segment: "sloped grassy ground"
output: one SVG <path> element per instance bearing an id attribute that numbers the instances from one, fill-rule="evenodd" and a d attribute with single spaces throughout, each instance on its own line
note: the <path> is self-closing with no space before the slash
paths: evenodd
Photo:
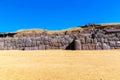
<path id="1" fill-rule="evenodd" d="M 83 51 L 73 51 L 55 50 L 48 50 L 44 51 L 0 51 L 0 80 L 119 80 L 120 78 L 120 50 L 103 50 Z"/>

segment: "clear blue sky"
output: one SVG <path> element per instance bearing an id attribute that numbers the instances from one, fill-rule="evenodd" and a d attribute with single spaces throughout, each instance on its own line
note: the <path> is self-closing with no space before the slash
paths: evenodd
<path id="1" fill-rule="evenodd" d="M 116 22 L 120 22 L 120 0 L 0 0 L 0 32 L 11 31 L 15 31 L 21 29 L 38 28 L 42 28 L 51 30 L 55 30 L 68 28 L 77 26 L 89 23 L 95 23 Z"/>

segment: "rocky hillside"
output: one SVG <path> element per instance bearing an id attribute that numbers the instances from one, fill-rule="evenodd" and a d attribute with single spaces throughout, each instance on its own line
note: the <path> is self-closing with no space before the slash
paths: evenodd
<path id="1" fill-rule="evenodd" d="M 20 30 L 15 33 L 0 33 L 0 50 L 40 50 L 55 49 L 72 50 L 92 50 L 109 49 L 120 49 L 120 24 L 116 23 L 118 24 L 88 24 L 83 26 L 79 26 L 75 28 L 67 29 L 65 30 L 51 31 L 40 29 L 24 30 Z"/>

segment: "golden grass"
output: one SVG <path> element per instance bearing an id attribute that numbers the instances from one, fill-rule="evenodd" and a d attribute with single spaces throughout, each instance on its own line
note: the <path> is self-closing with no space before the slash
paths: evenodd
<path id="1" fill-rule="evenodd" d="M 88 51 L 72 51 L 52 50 L 49 50 L 45 51 L 0 51 L 0 80 L 119 80 L 120 78 L 120 50 L 100 50 L 94 51 L 96 50 Z"/>
<path id="2" fill-rule="evenodd" d="M 82 30 L 85 29 L 81 27 L 83 26 L 79 27 L 70 28 L 61 30 L 53 30 L 39 29 L 28 29 L 24 30 L 26 29 L 19 30 L 16 32 L 20 34 L 33 33 L 42 33 L 46 32 L 48 34 L 61 33 L 63 33 L 67 31 L 70 32 L 78 30 Z M 102 23 L 97 25 L 99 25 L 99 27 L 113 26 L 120 25 L 120 23 Z"/>
<path id="3" fill-rule="evenodd" d="M 20 30 L 18 30 L 17 33 L 22 33 L 20 34 L 25 33 L 42 33 L 47 30 L 41 29 L 25 29 L 27 30 L 22 29 Z"/>
<path id="4" fill-rule="evenodd" d="M 70 28 L 62 30 L 50 30 L 38 29 L 31 29 L 23 30 L 25 29 L 21 30 L 19 30 L 16 32 L 20 34 L 27 33 L 41 33 L 46 32 L 48 34 L 61 33 L 63 33 L 67 31 L 72 32 L 70 31 L 82 30 L 82 28 L 78 27 L 74 28 Z"/>
<path id="5" fill-rule="evenodd" d="M 104 26 L 111 26 L 120 25 L 120 23 L 102 23 L 99 25 Z"/>
<path id="6" fill-rule="evenodd" d="M 82 29 L 81 27 L 77 27 L 73 28 L 70 28 L 62 30 L 51 30 L 47 31 L 48 34 L 61 33 L 63 33 L 67 31 L 70 32 L 79 30 L 83 30 Z"/>

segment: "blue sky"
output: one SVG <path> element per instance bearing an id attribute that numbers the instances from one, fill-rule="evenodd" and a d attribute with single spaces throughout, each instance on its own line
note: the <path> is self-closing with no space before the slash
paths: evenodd
<path id="1" fill-rule="evenodd" d="M 15 31 L 21 29 L 41 28 L 52 30 L 64 29 L 77 26 L 82 25 L 89 23 L 101 23 L 116 22 L 120 22 L 120 0 L 0 0 L 0 32 L 13 31 Z"/>

